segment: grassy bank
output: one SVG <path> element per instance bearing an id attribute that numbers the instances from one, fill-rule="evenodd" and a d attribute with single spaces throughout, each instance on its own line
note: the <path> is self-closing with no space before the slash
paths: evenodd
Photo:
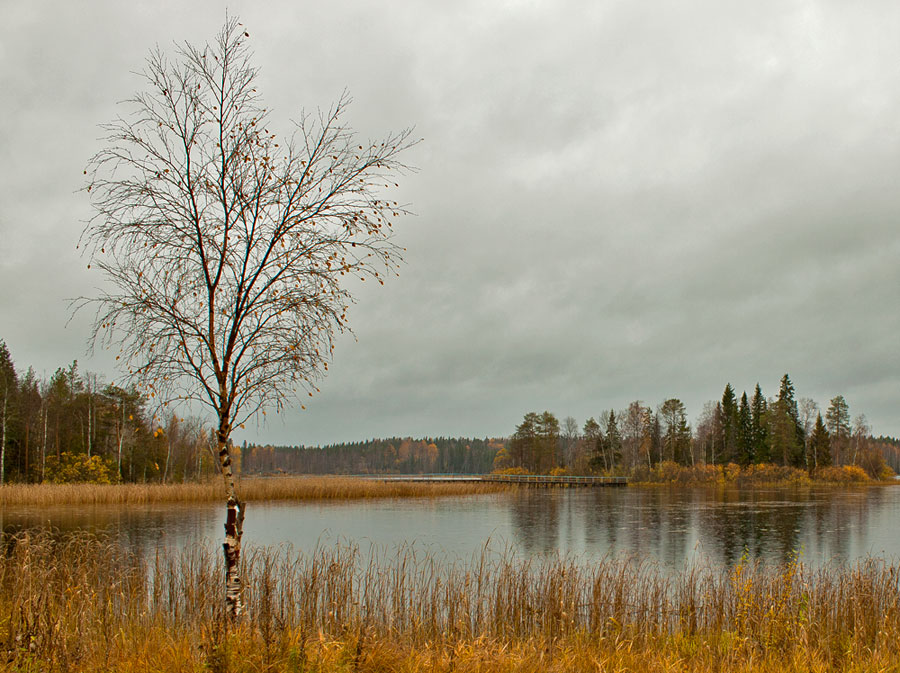
<path id="1" fill-rule="evenodd" d="M 900 665 L 900 587 L 896 568 L 872 559 L 851 567 L 808 568 L 796 563 L 773 568 L 746 564 L 730 570 L 699 566 L 675 573 L 644 563 L 606 560 L 589 565 L 563 559 L 537 564 L 485 553 L 465 563 L 449 564 L 414 549 L 402 548 L 380 557 L 366 557 L 351 547 L 326 547 L 307 557 L 282 547 L 251 550 L 246 554 L 246 620 L 228 634 L 220 628 L 221 562 L 215 550 L 199 549 L 141 559 L 116 546 L 83 536 L 60 540 L 39 534 L 7 540 L 7 552 L 0 559 L 0 654 L 0 670 L 21 671 L 480 671 L 845 671 L 896 670 Z"/>
<path id="2" fill-rule="evenodd" d="M 811 473 L 804 469 L 772 464 L 741 466 L 735 464 L 682 466 L 673 462 L 662 462 L 651 469 L 645 466 L 636 468 L 629 474 L 629 484 L 634 485 L 678 484 L 683 485 L 730 485 L 740 487 L 771 486 L 856 485 L 897 483 L 893 478 L 893 472 L 888 470 L 874 477 L 858 466 L 848 466 L 819 468 Z"/>
<path id="3" fill-rule="evenodd" d="M 239 496 L 248 501 L 345 499 L 357 499 L 399 497 L 436 497 L 501 491 L 510 488 L 503 484 L 395 482 L 380 481 L 376 478 L 368 479 L 322 476 L 297 476 L 270 478 L 246 478 L 238 481 Z M 225 490 L 220 479 L 203 483 L 167 484 L 128 484 L 106 485 L 84 484 L 10 484 L 0 487 L 0 505 L 125 504 L 222 501 Z"/>

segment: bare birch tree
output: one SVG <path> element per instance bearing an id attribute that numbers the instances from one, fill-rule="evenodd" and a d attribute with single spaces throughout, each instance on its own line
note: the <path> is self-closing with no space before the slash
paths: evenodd
<path id="1" fill-rule="evenodd" d="M 391 241 L 391 223 L 405 209 L 385 196 L 405 167 L 398 156 L 413 143 L 408 129 L 374 142 L 360 142 L 342 120 L 350 100 L 344 95 L 330 110 L 300 117 L 293 134 L 283 139 L 269 130 L 270 119 L 255 90 L 257 71 L 251 64 L 245 29 L 231 18 L 210 45 L 180 44 L 171 60 L 158 49 L 150 55 L 142 75 L 146 89 L 125 102 L 128 112 L 105 126 L 105 146 L 90 161 L 85 174 L 95 214 L 81 236 L 92 266 L 103 271 L 108 289 L 80 303 L 97 307 L 94 343 L 119 346 L 122 369 L 155 402 L 201 402 L 215 413 L 217 451 L 224 478 L 227 509 L 225 529 L 226 609 L 232 620 L 241 613 L 240 545 L 246 504 L 239 499 L 232 468 L 231 432 L 256 414 L 283 408 L 295 395 L 316 391 L 315 382 L 327 369 L 335 335 L 347 328 L 346 311 L 353 298 L 342 282 L 344 276 L 383 282 L 383 274 L 395 272 L 402 251 Z"/>

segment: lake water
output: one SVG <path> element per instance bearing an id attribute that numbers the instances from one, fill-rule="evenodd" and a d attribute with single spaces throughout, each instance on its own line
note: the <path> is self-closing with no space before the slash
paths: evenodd
<path id="1" fill-rule="evenodd" d="M 635 555 L 675 566 L 694 560 L 706 560 L 719 565 L 732 565 L 743 556 L 777 563 L 797 556 L 808 565 L 854 560 L 869 555 L 900 559 L 900 486 L 879 486 L 856 489 L 794 489 L 743 490 L 646 488 L 524 489 L 506 493 L 432 499 L 399 499 L 338 502 L 250 503 L 247 510 L 244 539 L 246 545 L 289 543 L 303 551 L 338 542 L 357 542 L 364 552 L 371 544 L 387 550 L 407 543 L 447 557 L 466 559 L 485 547 L 526 557 L 547 557 L 563 551 L 588 560 L 609 555 Z M 0 528 L 8 533 L 36 526 L 106 532 L 136 549 L 152 550 L 160 540 L 167 545 L 220 544 L 225 506 L 217 504 L 166 505 L 35 508 L 6 508 L 0 511 Z"/>

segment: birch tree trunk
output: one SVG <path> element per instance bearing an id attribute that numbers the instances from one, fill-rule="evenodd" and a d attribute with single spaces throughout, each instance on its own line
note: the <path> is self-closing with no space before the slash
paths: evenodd
<path id="1" fill-rule="evenodd" d="M 8 385 L 3 392 L 2 415 L 0 415 L 0 425 L 3 425 L 0 429 L 0 485 L 5 484 L 5 459 L 6 437 L 7 419 L 8 397 Z"/>
<path id="2" fill-rule="evenodd" d="M 41 450 L 41 461 L 40 482 L 43 483 L 45 474 L 46 453 L 48 425 L 48 411 L 46 407 L 42 405 L 43 419 L 43 428 Z"/>
<path id="3" fill-rule="evenodd" d="M 225 530 L 225 537 L 223 545 L 225 564 L 225 574 L 226 594 L 225 598 L 226 614 L 231 623 L 239 619 L 243 611 L 242 582 L 240 567 L 240 559 L 242 530 L 245 513 L 245 503 L 237 500 L 227 432 L 218 431 L 218 450 L 227 495 Z"/>

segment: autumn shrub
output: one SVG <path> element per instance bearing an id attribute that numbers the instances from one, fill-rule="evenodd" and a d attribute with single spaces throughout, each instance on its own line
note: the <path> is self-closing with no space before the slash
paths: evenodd
<path id="1" fill-rule="evenodd" d="M 747 466 L 741 469 L 733 476 L 732 481 L 738 486 L 771 485 L 775 484 L 788 486 L 801 485 L 808 485 L 810 481 L 808 473 L 804 470 L 798 468 L 770 463 L 764 463 Z"/>
<path id="2" fill-rule="evenodd" d="M 722 467 L 723 473 L 723 479 L 727 482 L 734 482 L 740 475 L 742 470 L 741 466 L 733 462 L 730 462 Z"/>
<path id="3" fill-rule="evenodd" d="M 871 479 L 880 480 L 887 480 L 892 479 L 895 475 L 894 471 L 888 466 L 881 451 L 869 448 L 861 450 L 857 460 L 858 464 L 866 473 Z"/>
<path id="4" fill-rule="evenodd" d="M 670 461 L 663 461 L 652 469 L 645 466 L 636 467 L 630 475 L 632 483 L 654 483 L 663 484 L 702 485 L 714 484 L 722 481 L 722 467 L 713 465 L 701 464 L 686 466 Z"/>
<path id="5" fill-rule="evenodd" d="M 47 457 L 45 468 L 45 480 L 54 484 L 74 483 L 97 484 L 111 484 L 117 482 L 117 472 L 115 464 L 110 460 L 105 460 L 98 455 L 90 456 L 66 452 L 62 452 L 58 458 L 52 455 Z"/>
<path id="6" fill-rule="evenodd" d="M 533 474 L 525 468 L 520 466 L 515 467 L 509 467 L 492 471 L 494 474 L 509 475 L 526 475 Z"/>
<path id="7" fill-rule="evenodd" d="M 856 465 L 846 465 L 838 467 L 832 466 L 823 468 L 819 468 L 815 473 L 816 480 L 825 482 L 842 483 L 864 483 L 870 481 L 870 477 L 863 468 Z"/>

